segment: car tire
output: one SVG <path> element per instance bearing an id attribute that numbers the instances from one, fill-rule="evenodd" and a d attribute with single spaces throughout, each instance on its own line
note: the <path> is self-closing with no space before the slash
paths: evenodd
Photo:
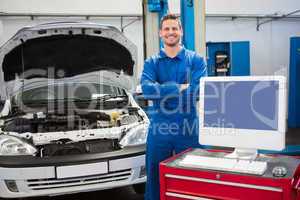
<path id="1" fill-rule="evenodd" d="M 136 194 L 144 194 L 145 192 L 145 188 L 146 184 L 144 183 L 139 183 L 141 184 L 136 184 L 132 186 Z"/>

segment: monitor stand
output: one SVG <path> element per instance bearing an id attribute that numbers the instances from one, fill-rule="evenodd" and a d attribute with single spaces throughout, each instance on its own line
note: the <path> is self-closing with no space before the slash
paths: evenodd
<path id="1" fill-rule="evenodd" d="M 258 154 L 257 149 L 238 148 L 235 148 L 233 152 L 229 154 L 228 154 L 224 157 L 229 158 L 244 160 L 255 160 L 256 157 L 257 159 Z"/>

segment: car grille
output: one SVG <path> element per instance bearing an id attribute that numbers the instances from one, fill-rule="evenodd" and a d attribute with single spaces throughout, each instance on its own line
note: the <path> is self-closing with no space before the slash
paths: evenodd
<path id="1" fill-rule="evenodd" d="M 127 169 L 129 170 L 125 170 L 114 172 L 109 173 L 101 175 L 97 175 L 81 177 L 73 178 L 55 179 L 57 178 L 45 179 L 31 179 L 27 180 L 27 184 L 30 189 L 33 190 L 43 190 L 59 188 L 66 187 L 82 186 L 87 185 L 102 184 L 109 183 L 117 181 L 124 181 L 128 179 L 131 175 L 131 169 Z"/>
<path id="2" fill-rule="evenodd" d="M 62 144 L 49 144 L 42 146 L 39 147 L 40 151 L 40 156 L 43 155 L 43 157 L 48 156 L 53 156 L 74 155 L 78 154 L 97 153 L 102 153 L 116 151 L 120 149 L 118 144 L 118 140 L 116 139 L 102 139 L 98 140 L 90 140 L 81 142 Z"/>

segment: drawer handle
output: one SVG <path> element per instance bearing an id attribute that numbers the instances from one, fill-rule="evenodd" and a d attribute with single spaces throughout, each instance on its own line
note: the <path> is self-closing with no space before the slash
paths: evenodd
<path id="1" fill-rule="evenodd" d="M 174 193 L 170 192 L 166 192 L 166 196 L 175 197 L 184 199 L 195 200 L 214 200 L 212 199 L 206 198 L 194 196 L 182 194 Z"/>

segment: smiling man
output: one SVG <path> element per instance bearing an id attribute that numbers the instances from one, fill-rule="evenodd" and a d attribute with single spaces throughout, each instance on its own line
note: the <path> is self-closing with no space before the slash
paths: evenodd
<path id="1" fill-rule="evenodd" d="M 199 79 L 203 76 L 207 76 L 206 65 L 202 57 L 192 51 L 185 49 L 180 43 L 183 33 L 180 21 L 176 15 L 168 14 L 161 19 L 160 26 L 160 30 L 159 34 L 164 45 L 158 54 L 151 57 L 145 61 L 143 72 L 141 78 L 141 82 L 143 93 L 145 98 L 153 101 L 153 112 L 149 114 L 151 123 L 148 132 L 146 156 L 147 180 L 145 200 L 159 200 L 159 162 L 171 156 L 174 152 L 178 153 L 190 147 L 199 147 L 198 142 L 198 119 L 196 109 L 199 86 Z"/>

